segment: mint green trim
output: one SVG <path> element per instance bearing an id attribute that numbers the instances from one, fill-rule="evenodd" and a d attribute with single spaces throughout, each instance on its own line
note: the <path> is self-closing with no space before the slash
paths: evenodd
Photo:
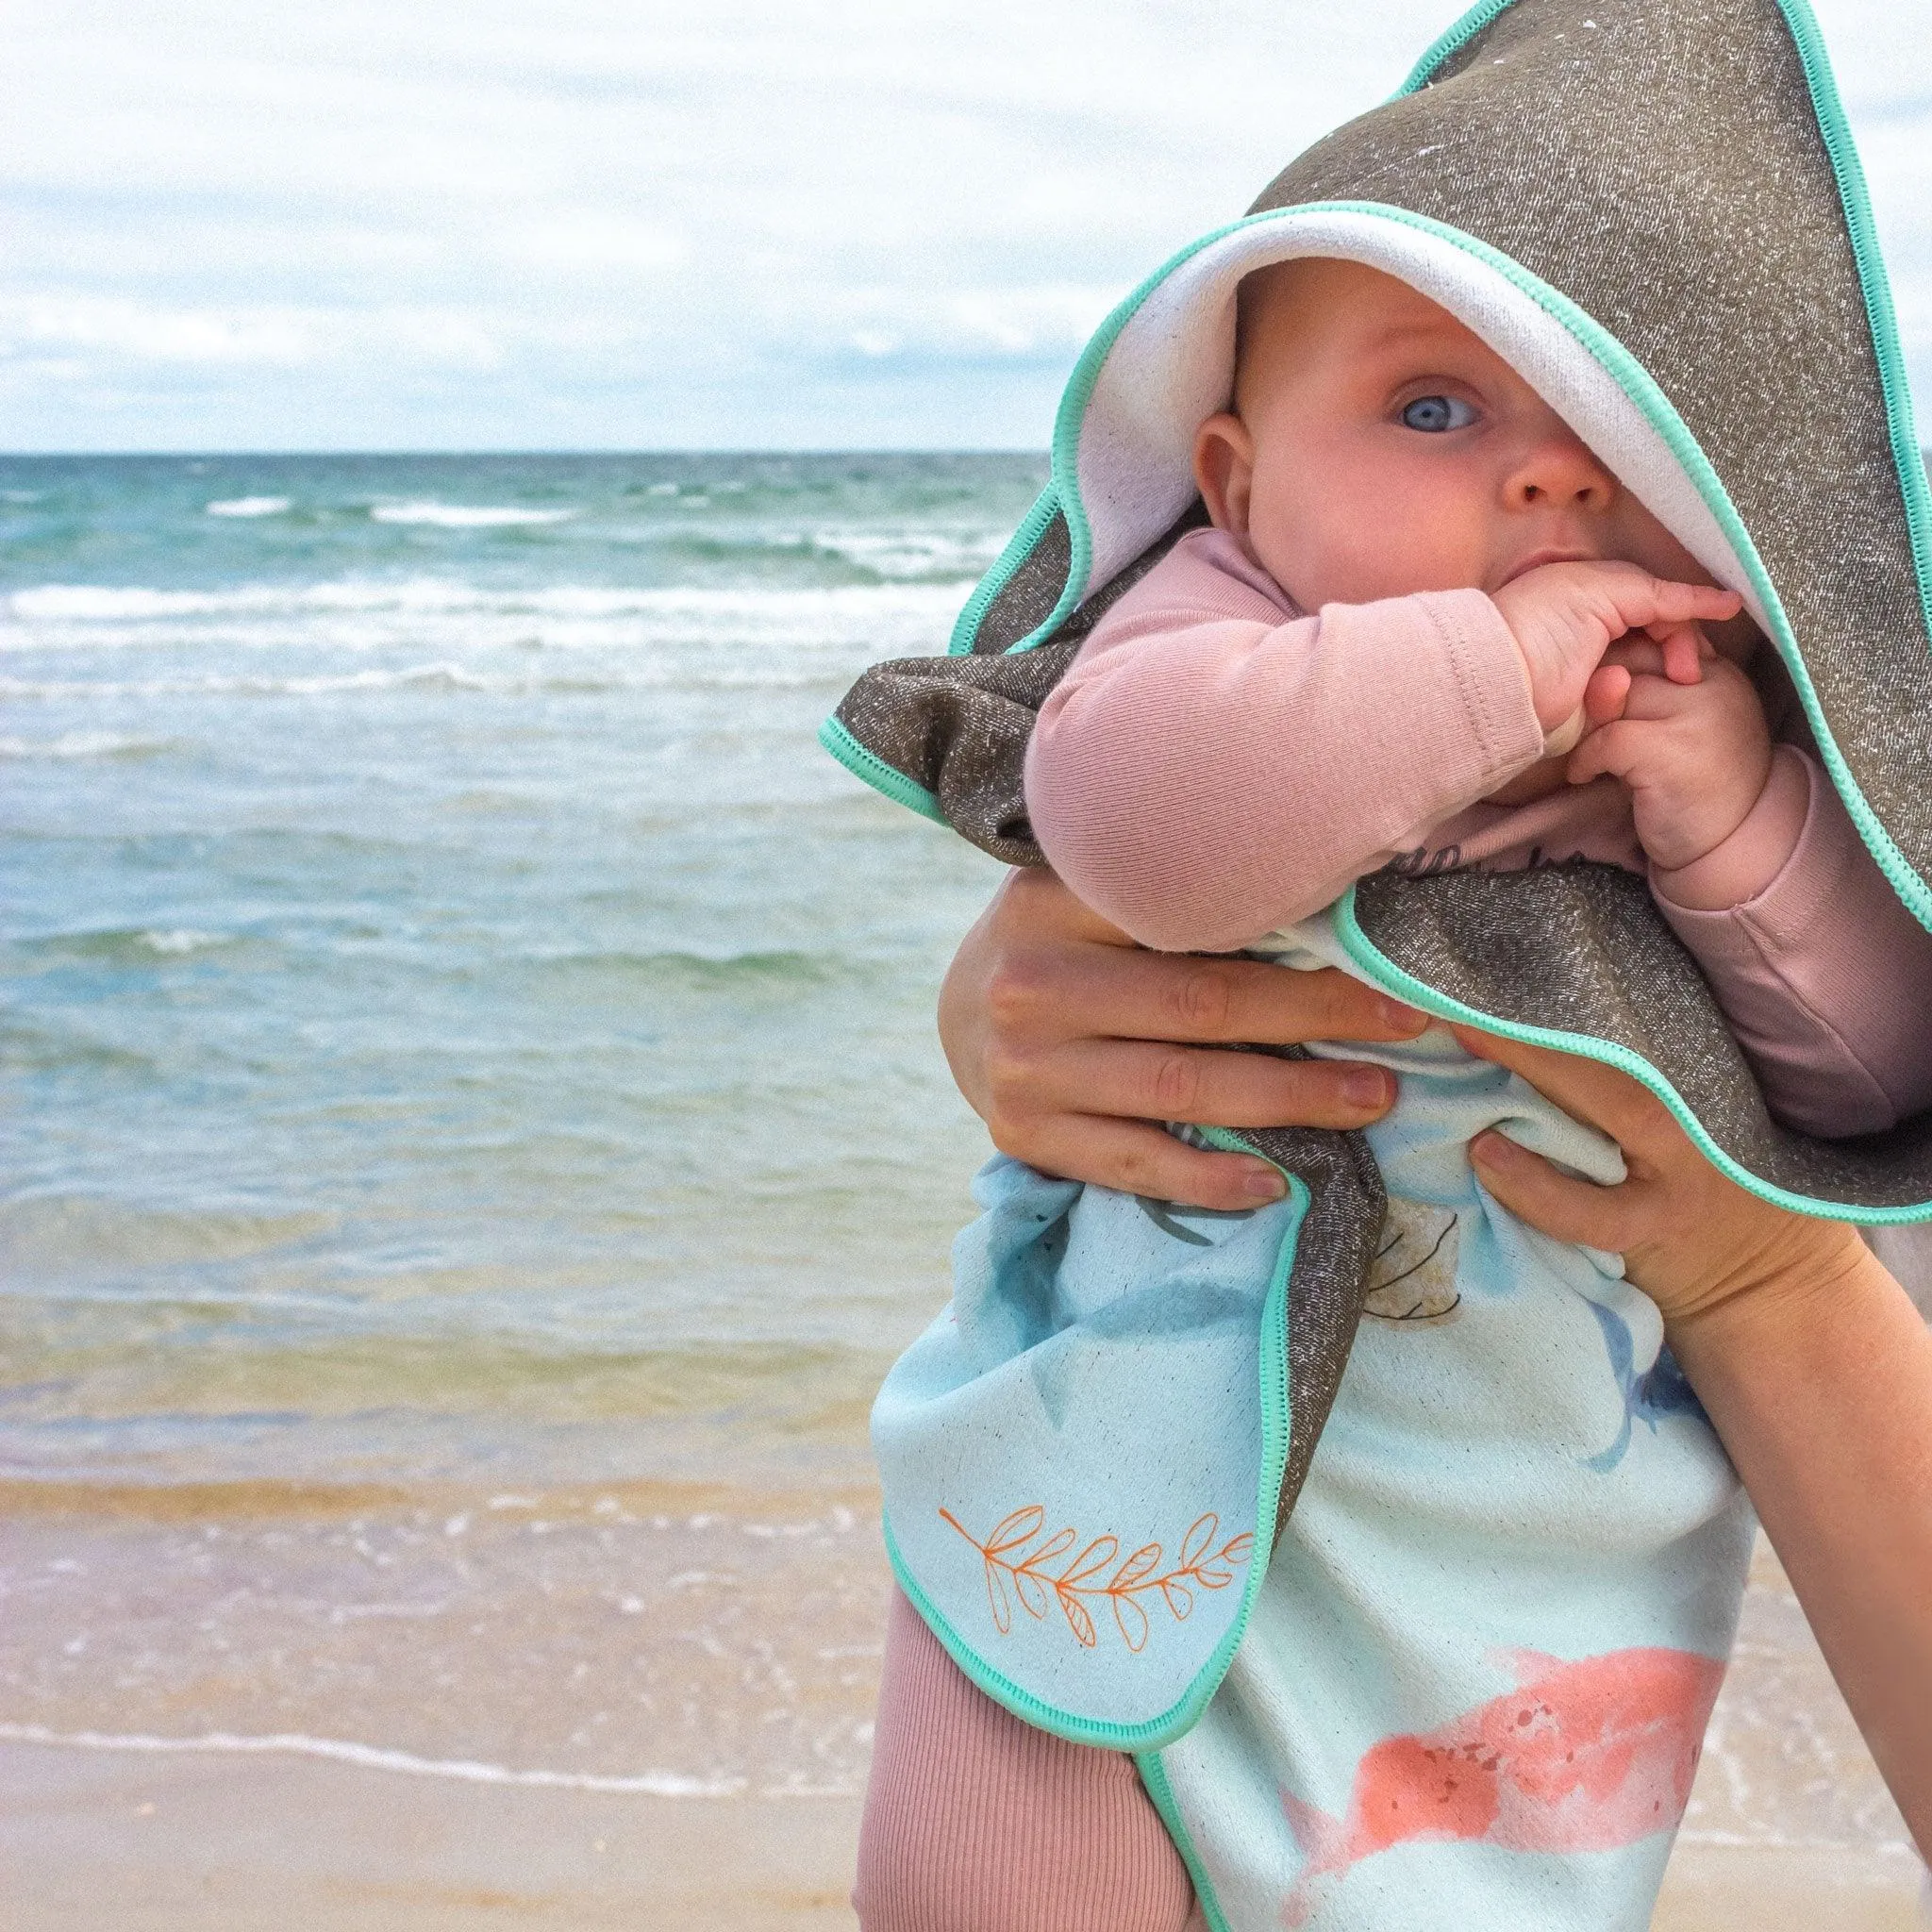
<path id="1" fill-rule="evenodd" d="M 936 795 L 870 752 L 835 716 L 826 719 L 816 733 L 819 743 L 842 766 L 885 796 L 936 823 L 949 824 Z"/>
<path id="2" fill-rule="evenodd" d="M 1225 236 L 1273 217 L 1266 214 L 1240 218 L 1215 229 L 1176 252 L 1132 290 L 1105 319 L 1079 356 L 1058 407 L 1051 450 L 1055 507 L 1061 511 L 1069 526 L 1071 557 L 1067 581 L 1055 607 L 1042 623 L 1008 648 L 1016 654 L 1044 642 L 1081 602 L 1091 565 L 1091 532 L 1078 489 L 1077 455 L 1080 434 L 1092 390 L 1115 341 L 1148 295 L 1185 261 Z"/>
<path id="3" fill-rule="evenodd" d="M 1776 0 L 1804 68 L 1814 113 L 1834 174 L 1871 331 L 1925 626 L 1932 639 L 1932 490 L 1916 430 L 1910 389 L 1898 337 L 1895 307 L 1876 234 L 1861 163 L 1841 104 L 1823 35 L 1807 0 Z M 1415 92 L 1427 84 L 1434 72 L 1516 0 L 1479 0 L 1424 53 L 1395 98 Z"/>
<path id="4" fill-rule="evenodd" d="M 1832 167 L 1870 329 L 1928 647 L 1932 649 L 1932 488 L 1917 435 L 1909 384 L 1899 341 L 1895 309 L 1873 217 L 1862 167 L 1847 123 L 1823 36 L 1807 0 L 1775 0 L 1804 68 L 1815 118 Z M 1898 894 L 1923 924 L 1932 927 L 1932 891 L 1907 863 L 1857 786 L 1824 722 L 1814 689 L 1780 605 L 1776 610 L 1779 651 L 1794 676 L 1804 707 L 1828 770 L 1867 846 Z M 1423 55 L 1396 97 L 1421 90 L 1438 67 L 1500 15 L 1515 0 L 1479 0 Z M 1670 440 L 1667 425 L 1649 408 L 1647 398 L 1623 384 Z M 1747 560 L 1756 583 L 1764 575 L 1754 547 Z M 1697 447 L 1666 400 L 1671 422 Z M 1716 510 L 1701 475 L 1692 477 Z M 1510 277 L 1530 290 L 1519 273 Z"/>
<path id="5" fill-rule="evenodd" d="M 1473 7 L 1439 37 L 1426 50 L 1412 69 L 1394 97 L 1399 98 L 1419 91 L 1426 84 L 1435 69 L 1488 25 L 1515 0 L 1478 0 L 1478 4 Z"/>
<path id="6" fill-rule="evenodd" d="M 883 1526 L 888 1557 L 899 1586 L 967 1676 L 996 1702 L 1032 1724 L 1075 1742 L 1132 1752 L 1171 1743 L 1192 1726 L 1219 1687 L 1241 1638 L 1267 1571 L 1273 1548 L 1289 1441 L 1289 1388 L 1287 1360 L 1288 1285 L 1310 1198 L 1305 1182 L 1271 1161 L 1283 1174 L 1293 1214 L 1278 1253 L 1262 1313 L 1258 1375 L 1262 1442 L 1257 1489 L 1254 1548 L 1238 1614 L 1191 1684 L 1169 1709 L 1139 1724 L 1090 1719 L 1056 1707 L 1008 1679 L 958 1634 L 910 1573 L 886 1518 Z M 1220 1148 L 1267 1158 L 1225 1129 L 1203 1129 L 1204 1136 Z"/>
<path id="7" fill-rule="evenodd" d="M 1374 203 L 1304 204 L 1304 210 L 1345 211 L 1383 217 L 1459 245 L 1530 296 L 1589 350 L 1644 414 L 1697 490 L 1739 558 L 1771 624 L 1775 644 L 1790 674 L 1824 764 L 1866 845 L 1898 894 L 1922 924 L 1932 929 L 1932 889 L 1910 868 L 1858 787 L 1832 734 L 1787 613 L 1745 525 L 1702 447 L 1654 378 L 1623 343 L 1571 299 L 1496 249 L 1465 232 L 1405 209 Z"/>
<path id="8" fill-rule="evenodd" d="M 1804 66 L 1815 113 L 1833 169 L 1861 287 L 1886 405 L 1891 447 L 1900 481 L 1925 627 L 1932 639 L 1932 490 L 1916 433 L 1909 386 L 1898 337 L 1895 309 L 1873 217 L 1862 167 L 1845 118 L 1821 30 L 1807 0 L 1777 0 Z"/>
<path id="9" fill-rule="evenodd" d="M 986 610 L 1033 550 L 1058 506 L 1056 485 L 1050 481 L 1038 496 L 1016 531 L 979 583 L 956 620 L 948 643 L 948 655 L 970 655 Z"/>
<path id="10" fill-rule="evenodd" d="M 1356 888 L 1352 885 L 1334 908 L 1334 928 L 1349 957 L 1374 985 L 1436 1017 L 1527 1044 L 1550 1048 L 1609 1065 L 1635 1078 L 1661 1101 L 1709 1162 L 1745 1190 L 1774 1205 L 1815 1218 L 1878 1225 L 1932 1221 L 1932 1201 L 1903 1207 L 1868 1208 L 1819 1200 L 1784 1190 L 1749 1172 L 1717 1143 L 1662 1074 L 1635 1051 L 1592 1036 L 1509 1022 L 1442 994 L 1396 965 L 1365 935 L 1355 914 Z"/>
<path id="11" fill-rule="evenodd" d="M 1391 204 L 1338 201 L 1308 203 L 1242 218 L 1209 233 L 1172 257 L 1113 311 L 1082 354 L 1064 395 L 1056 427 L 1052 460 L 1061 510 L 1069 525 L 1073 559 L 1065 591 L 1046 621 L 1011 649 L 1030 649 L 1046 638 L 1081 600 L 1091 558 L 1091 528 L 1077 488 L 1077 442 L 1091 391 L 1113 342 L 1150 291 L 1194 254 L 1249 227 L 1317 213 L 1347 213 L 1385 220 L 1451 242 L 1480 260 L 1533 299 L 1592 355 L 1640 408 L 1682 467 L 1730 542 L 1768 618 L 1776 647 L 1790 671 L 1824 762 L 1863 841 L 1900 898 L 1922 923 L 1932 929 L 1932 889 L 1907 863 L 1853 777 L 1827 723 L 1788 616 L 1742 519 L 1697 441 L 1657 382 L 1624 344 L 1568 297 L 1508 257 L 1466 232 Z M 1926 484 L 1921 469 L 1916 495 L 1898 470 L 1908 501 L 1925 496 Z M 1893 421 L 1894 442 L 1911 430 L 1908 413 Z M 1886 340 L 1894 365 L 1898 355 L 1888 315 Z M 1895 391 L 1903 397 L 1902 372 Z M 1927 574 L 1920 569 L 1922 593 Z"/>
<path id="12" fill-rule="evenodd" d="M 1227 1921 L 1222 1910 L 1208 1874 L 1182 1818 L 1158 1753 L 1137 1754 L 1135 1762 L 1144 1786 L 1188 1870 L 1199 1905 L 1211 1932 L 1231 1932 Z"/>

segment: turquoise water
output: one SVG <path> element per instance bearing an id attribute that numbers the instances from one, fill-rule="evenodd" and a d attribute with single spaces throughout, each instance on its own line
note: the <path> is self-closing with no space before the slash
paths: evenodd
<path id="1" fill-rule="evenodd" d="M 861 1790 L 886 1587 L 863 1421 L 883 1367 L 935 1309 L 983 1137 L 947 1081 L 929 1021 L 939 974 L 998 868 L 843 774 L 811 741 L 818 722 L 866 661 L 942 648 L 953 614 L 1038 490 L 1040 458 L 821 458 L 0 459 L 0 1034 L 8 1099 L 0 1135 L 0 1736 L 91 1750 L 294 1750 L 423 1773 L 682 1794 Z M 1910 1874 L 1903 1830 L 1776 1579 L 1755 1591 L 1684 1842 L 1822 1846 L 1849 1872 Z"/>
<path id="2" fill-rule="evenodd" d="M 1041 458 L 896 457 L 13 458 L 0 464 L 0 764 L 8 885 L 4 916 L 5 1207 L 0 1211 L 0 1474 L 73 1483 L 682 1476 L 859 1468 L 861 1412 L 881 1363 L 942 1297 L 943 1254 L 982 1145 L 931 1041 L 930 1003 L 943 961 L 997 875 L 990 862 L 859 788 L 814 747 L 812 729 L 872 658 L 941 649 L 953 615 L 1041 484 Z"/>

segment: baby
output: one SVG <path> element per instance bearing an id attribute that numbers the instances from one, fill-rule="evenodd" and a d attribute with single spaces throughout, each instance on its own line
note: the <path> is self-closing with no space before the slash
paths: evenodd
<path id="1" fill-rule="evenodd" d="M 1241 286 L 1235 407 L 1200 425 L 1194 471 L 1215 528 L 1191 534 L 1102 621 L 1043 708 L 1025 768 L 1028 810 L 1042 850 L 1074 892 L 1145 944 L 1176 951 L 1241 948 L 1308 915 L 1376 868 L 1521 867 L 1587 858 L 1647 873 L 1659 908 L 1701 965 L 1776 1115 L 1794 1128 L 1840 1137 L 1888 1126 L 1932 1097 L 1932 1040 L 1914 1021 L 1932 984 L 1932 942 L 1892 894 L 1809 753 L 1774 739 L 1745 664 L 1759 641 L 1755 625 L 1520 375 L 1448 313 L 1397 279 L 1350 261 L 1304 258 L 1253 275 Z"/>
<path id="2" fill-rule="evenodd" d="M 1696 958 L 1777 1115 L 1805 1132 L 1840 1137 L 1882 1128 L 1932 1102 L 1932 940 L 1898 904 L 1808 751 L 1775 736 L 1789 722 L 1755 625 L 1524 379 L 1452 316 L 1401 281 L 1352 261 L 1307 258 L 1255 273 L 1241 287 L 1234 407 L 1200 425 L 1193 471 L 1214 527 L 1190 533 L 1101 620 L 1043 707 L 1026 758 L 1026 804 L 1041 848 L 1077 894 L 1146 945 L 1181 951 L 1253 948 L 1325 907 L 1373 870 L 1519 869 L 1587 858 L 1645 874 L 1661 912 Z M 1034 1731 L 974 1689 L 902 1598 L 894 1610 L 858 1900 L 868 1932 L 920 1926 L 1178 1929 L 1205 1924 L 1179 1857 L 1127 1757 Z M 1342 1828 L 1285 1797 L 1310 1874 L 1338 1868 Z M 1385 1634 L 1372 1619 L 1354 1642 L 1366 1659 Z"/>

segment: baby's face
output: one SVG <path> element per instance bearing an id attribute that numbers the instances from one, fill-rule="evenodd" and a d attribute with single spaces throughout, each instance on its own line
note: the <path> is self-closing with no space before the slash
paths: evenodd
<path id="1" fill-rule="evenodd" d="M 1234 412 L 1211 417 L 1197 436 L 1195 472 L 1215 524 L 1235 533 L 1304 610 L 1438 590 L 1474 588 L 1492 592 L 1531 567 L 1563 559 L 1625 559 L 1675 581 L 1710 582 L 1709 575 L 1601 463 L 1528 384 L 1457 319 L 1401 281 L 1357 263 L 1309 258 L 1260 273 L 1244 286 Z M 1717 639 L 1735 653 L 1752 637 L 1747 619 L 1738 637 Z"/>

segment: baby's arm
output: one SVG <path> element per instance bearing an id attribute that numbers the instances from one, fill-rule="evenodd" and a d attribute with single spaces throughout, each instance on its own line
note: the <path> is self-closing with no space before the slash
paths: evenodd
<path id="1" fill-rule="evenodd" d="M 1502 785 L 1542 755 L 1544 741 L 1521 655 L 1493 605 L 1477 591 L 1449 591 L 1342 607 L 1286 622 L 1251 588 L 1180 608 L 1140 608 L 1102 623 L 1042 708 L 1026 756 L 1025 791 L 1033 830 L 1055 871 L 1080 899 L 1145 944 L 1169 951 L 1228 950 L 1319 909 L 1358 876 L 1420 841 L 1424 829 Z"/>
<path id="2" fill-rule="evenodd" d="M 1752 1061 L 1773 1110 L 1785 1124 L 1817 1135 L 1840 1136 L 1882 1129 L 1932 1105 L 1932 938 L 1890 888 L 1822 769 L 1804 752 L 1780 744 L 1761 801 L 1728 844 L 1774 851 L 1791 822 L 1799 828 L 1784 861 L 1752 895 L 1721 908 L 1680 904 L 1673 895 L 1673 874 L 1653 874 L 1659 908 L 1701 964 L 1733 1031 Z M 1743 851 L 1739 875 L 1747 877 L 1761 861 Z"/>
<path id="3" fill-rule="evenodd" d="M 1752 1060 L 1773 1109 L 1788 1125 L 1834 1137 L 1882 1128 L 1932 1103 L 1932 1033 L 1922 1018 L 1932 1007 L 1932 938 L 1898 902 L 1816 762 L 1790 745 L 1773 748 L 1756 692 L 1741 671 L 1722 659 L 1705 658 L 1694 683 L 1668 679 L 1653 646 L 1623 644 L 1591 696 L 1591 716 L 1616 713 L 1580 744 L 1568 774 L 1581 783 L 1608 771 L 1631 786 L 1638 835 L 1652 861 L 1652 885 L 1661 909 L 1699 960 L 1733 1031 Z"/>
<path id="4" fill-rule="evenodd" d="M 1532 570 L 1489 597 L 1474 590 L 1417 593 L 1287 621 L 1224 533 L 1204 532 L 1184 541 L 1098 626 L 1042 708 L 1026 756 L 1025 792 L 1034 831 L 1053 868 L 1081 900 L 1145 944 L 1169 951 L 1233 949 L 1327 905 L 1347 886 L 1543 757 L 1574 743 L 1587 684 L 1609 643 L 1634 627 L 1647 629 L 1664 652 L 1695 659 L 1694 619 L 1730 617 L 1740 602 L 1731 592 L 1662 581 L 1628 562 L 1556 563 Z"/>

